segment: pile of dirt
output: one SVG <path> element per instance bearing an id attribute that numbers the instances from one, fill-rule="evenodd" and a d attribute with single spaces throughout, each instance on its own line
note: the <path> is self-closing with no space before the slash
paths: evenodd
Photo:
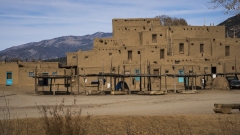
<path id="1" fill-rule="evenodd" d="M 229 90 L 229 87 L 227 79 L 224 77 L 215 77 L 217 78 L 213 79 L 212 85 L 212 89 L 227 90 Z"/>

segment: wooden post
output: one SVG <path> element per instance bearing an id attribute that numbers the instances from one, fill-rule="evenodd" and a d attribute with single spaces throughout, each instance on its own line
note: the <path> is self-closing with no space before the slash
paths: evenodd
<path id="1" fill-rule="evenodd" d="M 160 77 L 159 75 L 159 82 L 160 92 L 161 90 L 161 65 L 160 67 L 159 71 L 160 69 L 159 73 Z"/>
<path id="2" fill-rule="evenodd" d="M 125 88 L 124 86 L 125 78 L 124 78 L 125 74 L 125 65 L 123 65 L 123 70 L 124 74 L 123 72 L 124 77 L 123 75 L 122 80 L 122 89 L 124 92 Z"/>
<path id="3" fill-rule="evenodd" d="M 195 91 L 196 89 L 196 73 L 195 75 Z"/>
<path id="4" fill-rule="evenodd" d="M 70 85 L 71 95 L 72 93 L 72 85 L 73 75 L 72 66 L 71 68 L 71 72 Z"/>
<path id="5" fill-rule="evenodd" d="M 111 56 L 111 61 L 110 72 L 111 76 L 110 77 L 110 89 L 112 92 L 112 58 Z"/>
<path id="6" fill-rule="evenodd" d="M 38 91 L 38 87 L 37 84 L 38 86 L 37 81 L 37 67 L 35 67 L 35 95 Z"/>
<path id="7" fill-rule="evenodd" d="M 52 91 L 52 77 L 50 80 L 50 91 Z"/>
<path id="8" fill-rule="evenodd" d="M 188 81 L 187 85 L 188 85 L 187 89 L 189 90 L 189 86 L 190 78 L 189 80 L 190 76 L 190 69 L 189 71 L 188 75 L 187 79 L 188 77 Z"/>
<path id="9" fill-rule="evenodd" d="M 55 77 L 54 80 L 54 84 L 53 95 L 55 95 Z M 51 79 L 52 81 L 52 78 Z M 52 84 L 51 83 L 51 85 L 52 85 Z"/>
<path id="10" fill-rule="evenodd" d="M 119 74 L 120 66 L 118 66 L 118 76 Z M 116 79 L 118 79 L 117 82 L 119 82 L 119 77 Z"/>
<path id="11" fill-rule="evenodd" d="M 78 93 L 79 95 L 80 82 L 79 83 L 80 79 L 79 72 L 79 67 L 77 65 L 77 79 L 78 83 L 77 81 L 78 89 Z"/>
<path id="12" fill-rule="evenodd" d="M 194 84 L 193 79 L 193 75 L 192 77 L 192 82 L 191 87 L 192 85 L 192 91 L 193 89 L 193 82 Z M 192 67 L 192 76 L 193 74 L 193 65 Z"/>
<path id="13" fill-rule="evenodd" d="M 116 76 L 114 76 L 114 91 L 116 91 Z"/>
<path id="14" fill-rule="evenodd" d="M 144 65 L 144 76 L 145 74 L 145 70 L 146 66 L 145 68 L 146 64 L 145 66 L 146 62 L 145 60 Z M 145 75 L 144 78 L 144 90 L 146 88 L 145 83 Z"/>
<path id="15" fill-rule="evenodd" d="M 140 75 L 142 74 L 141 65 L 141 52 L 139 50 L 140 56 Z M 142 77 L 140 76 L 140 91 L 142 91 Z"/>
<path id="16" fill-rule="evenodd" d="M 165 75 L 165 88 L 166 92 L 168 92 L 167 89 L 167 83 L 166 72 Z"/>
<path id="17" fill-rule="evenodd" d="M 132 77 L 130 76 L 129 90 L 129 96 L 131 94 L 131 90 L 130 89 L 131 89 L 132 81 Z M 130 74 L 131 75 L 131 66 L 130 67 Z"/>

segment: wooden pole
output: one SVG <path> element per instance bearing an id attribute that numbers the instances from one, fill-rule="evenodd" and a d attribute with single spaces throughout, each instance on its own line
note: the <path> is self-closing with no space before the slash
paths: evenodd
<path id="1" fill-rule="evenodd" d="M 142 77 L 140 75 L 140 91 L 142 91 Z M 141 65 L 141 52 L 139 52 L 140 54 L 140 74 L 142 74 Z"/>
<path id="2" fill-rule="evenodd" d="M 111 61 L 110 72 L 111 76 L 110 77 L 110 89 L 112 92 L 112 58 L 111 56 Z"/>
<path id="3" fill-rule="evenodd" d="M 52 91 L 52 77 L 50 80 L 50 91 Z"/>
<path id="4" fill-rule="evenodd" d="M 194 81 L 193 83 L 193 77 L 190 78 L 192 78 L 192 82 L 191 87 L 192 85 L 192 91 L 193 89 L 193 85 Z M 193 74 L 193 65 L 192 67 L 192 76 Z"/>
<path id="5" fill-rule="evenodd" d="M 168 92 L 167 89 L 167 83 L 166 72 L 165 75 L 165 86 L 166 94 Z"/>
<path id="6" fill-rule="evenodd" d="M 196 73 L 195 75 L 195 91 L 196 89 Z"/>
<path id="7" fill-rule="evenodd" d="M 35 94 L 36 94 L 38 90 L 37 87 L 38 89 L 37 84 L 37 67 L 35 67 Z"/>
<path id="8" fill-rule="evenodd" d="M 144 63 L 144 74 L 145 74 L 146 64 L 146 60 Z M 144 90 L 146 88 L 145 83 L 145 75 L 144 77 Z"/>
<path id="9" fill-rule="evenodd" d="M 79 93 L 80 81 L 79 83 L 80 79 L 79 72 L 79 67 L 77 65 L 77 79 L 78 91 L 78 95 Z"/>
<path id="10" fill-rule="evenodd" d="M 114 91 L 116 91 L 116 76 L 114 76 Z"/>
<path id="11" fill-rule="evenodd" d="M 54 80 L 54 84 L 53 95 L 55 95 L 55 77 Z M 51 79 L 52 81 L 52 78 Z"/>
<path id="12" fill-rule="evenodd" d="M 159 73 L 160 77 L 159 75 L 159 82 L 160 92 L 161 90 L 161 65 L 160 67 L 159 71 L 160 69 Z"/>

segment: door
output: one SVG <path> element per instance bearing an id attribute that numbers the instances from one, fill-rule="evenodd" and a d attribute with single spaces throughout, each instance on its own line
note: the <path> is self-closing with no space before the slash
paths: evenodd
<path id="1" fill-rule="evenodd" d="M 184 77 L 178 77 L 178 82 L 184 82 Z M 180 75 L 184 75 L 184 70 L 179 70 L 178 73 Z"/>
<path id="2" fill-rule="evenodd" d="M 135 69 L 135 74 L 137 74 L 135 75 L 140 74 L 140 70 L 139 69 Z M 135 77 L 135 81 L 140 81 L 140 77 Z"/>
<path id="3" fill-rule="evenodd" d="M 7 86 L 11 86 L 13 83 L 12 76 L 12 72 L 6 72 L 6 84 Z"/>

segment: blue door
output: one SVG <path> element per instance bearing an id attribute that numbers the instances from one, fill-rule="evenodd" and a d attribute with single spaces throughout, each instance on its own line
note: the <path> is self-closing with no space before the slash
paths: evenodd
<path id="1" fill-rule="evenodd" d="M 184 82 L 184 77 L 178 77 L 178 82 Z M 184 71 L 183 70 L 179 70 L 178 73 L 180 75 L 184 75 Z"/>
<path id="2" fill-rule="evenodd" d="M 140 74 L 140 70 L 139 69 L 135 69 L 135 74 L 137 74 L 135 75 Z M 136 82 L 137 81 L 140 81 L 140 77 L 135 77 Z"/>
<path id="3" fill-rule="evenodd" d="M 6 72 L 6 84 L 7 86 L 11 86 L 13 83 L 12 76 L 12 72 Z"/>

